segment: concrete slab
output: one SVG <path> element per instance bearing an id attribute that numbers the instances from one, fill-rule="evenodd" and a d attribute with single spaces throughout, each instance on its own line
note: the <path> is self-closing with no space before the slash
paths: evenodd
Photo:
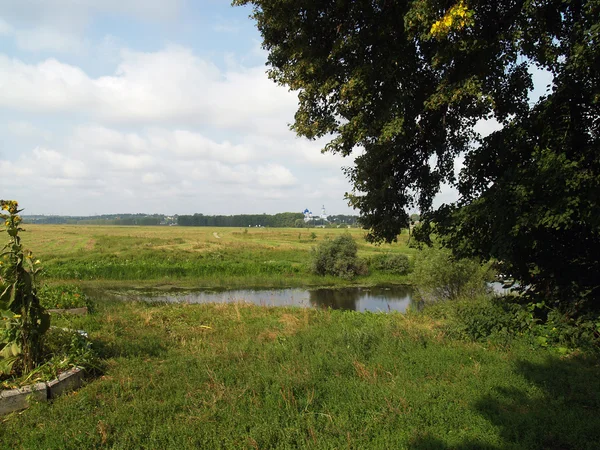
<path id="1" fill-rule="evenodd" d="M 48 389 L 48 398 L 53 399 L 67 392 L 71 391 L 80 387 L 83 380 L 83 371 L 79 368 L 74 368 L 62 373 L 58 377 L 58 378 L 47 383 Z"/>
<path id="2" fill-rule="evenodd" d="M 4 415 L 27 408 L 30 404 L 31 401 L 46 401 L 49 397 L 48 388 L 45 383 L 36 383 L 36 384 L 17 389 L 0 391 L 0 415 Z"/>

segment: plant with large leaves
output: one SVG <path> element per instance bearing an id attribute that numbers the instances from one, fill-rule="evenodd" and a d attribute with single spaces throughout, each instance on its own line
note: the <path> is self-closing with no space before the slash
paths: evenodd
<path id="1" fill-rule="evenodd" d="M 10 241 L 4 247 L 0 256 L 0 313 L 2 324 L 0 331 L 0 374 L 9 374 L 12 370 L 15 363 L 20 360 L 22 372 L 26 373 L 32 370 L 39 362 L 41 351 L 41 338 L 50 326 L 50 317 L 44 308 L 40 306 L 36 288 L 36 277 L 41 271 L 39 261 L 35 261 L 31 252 L 25 253 L 19 234 L 23 230 L 20 226 L 22 220 L 19 215 L 20 211 L 16 201 L 0 200 L 1 209 L 9 214 L 0 214 Z"/>

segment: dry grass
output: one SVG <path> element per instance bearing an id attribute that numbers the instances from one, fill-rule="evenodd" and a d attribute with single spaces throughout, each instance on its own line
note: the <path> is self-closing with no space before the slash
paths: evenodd
<path id="1" fill-rule="evenodd" d="M 307 252 L 317 243 L 328 238 L 333 238 L 348 231 L 359 244 L 359 253 L 368 254 L 383 251 L 398 250 L 406 245 L 408 234 L 399 234 L 397 243 L 382 247 L 364 242 L 364 230 L 358 229 L 250 229 L 246 232 L 238 228 L 212 227 L 147 227 L 129 226 L 125 227 L 113 226 L 65 225 L 35 225 L 26 225 L 26 231 L 23 235 L 24 244 L 40 257 L 77 255 L 82 251 L 97 251 L 106 250 L 106 243 L 109 242 L 118 248 L 120 243 L 126 248 L 132 247 L 159 250 L 205 252 L 218 248 L 256 250 L 302 250 Z M 313 242 L 308 235 L 314 232 L 317 237 Z M 215 240 L 215 235 L 219 235 L 219 241 Z"/>

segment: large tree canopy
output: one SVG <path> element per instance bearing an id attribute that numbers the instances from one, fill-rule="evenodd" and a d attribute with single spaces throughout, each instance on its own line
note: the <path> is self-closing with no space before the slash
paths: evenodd
<path id="1" fill-rule="evenodd" d="M 236 5 L 250 4 L 269 56 L 270 76 L 277 82 L 298 91 L 299 106 L 292 129 L 308 138 L 331 137 L 325 150 L 348 155 L 356 148 L 364 149 L 347 172 L 355 188 L 348 198 L 359 209 L 371 240 L 393 240 L 408 221 L 407 211 L 416 207 L 422 212 L 425 232 L 434 224 L 436 233 L 459 255 L 471 255 L 502 261 L 504 271 L 537 291 L 571 305 L 600 305 L 600 207 L 600 0 L 468 0 L 233 0 Z M 554 80 L 546 95 L 532 105 L 527 98 L 533 84 L 529 68 L 536 66 L 551 72 Z M 457 202 L 434 210 L 431 202 L 444 182 L 456 186 L 461 196 Z M 473 129 L 481 118 L 495 118 L 503 128 L 483 138 Z M 454 174 L 455 159 L 463 153 L 466 162 L 458 178 Z"/>

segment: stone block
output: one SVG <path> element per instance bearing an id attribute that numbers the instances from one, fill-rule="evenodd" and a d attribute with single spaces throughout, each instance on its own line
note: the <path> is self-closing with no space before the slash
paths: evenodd
<path id="1" fill-rule="evenodd" d="M 53 399 L 69 391 L 76 389 L 81 386 L 83 378 L 83 371 L 79 368 L 74 368 L 62 373 L 58 377 L 58 378 L 47 383 L 48 387 L 48 398 Z"/>
<path id="2" fill-rule="evenodd" d="M 47 401 L 48 397 L 48 389 L 46 383 L 36 383 L 36 384 L 17 389 L 0 391 L 0 415 L 4 415 L 27 408 L 32 400 L 35 401 Z"/>

